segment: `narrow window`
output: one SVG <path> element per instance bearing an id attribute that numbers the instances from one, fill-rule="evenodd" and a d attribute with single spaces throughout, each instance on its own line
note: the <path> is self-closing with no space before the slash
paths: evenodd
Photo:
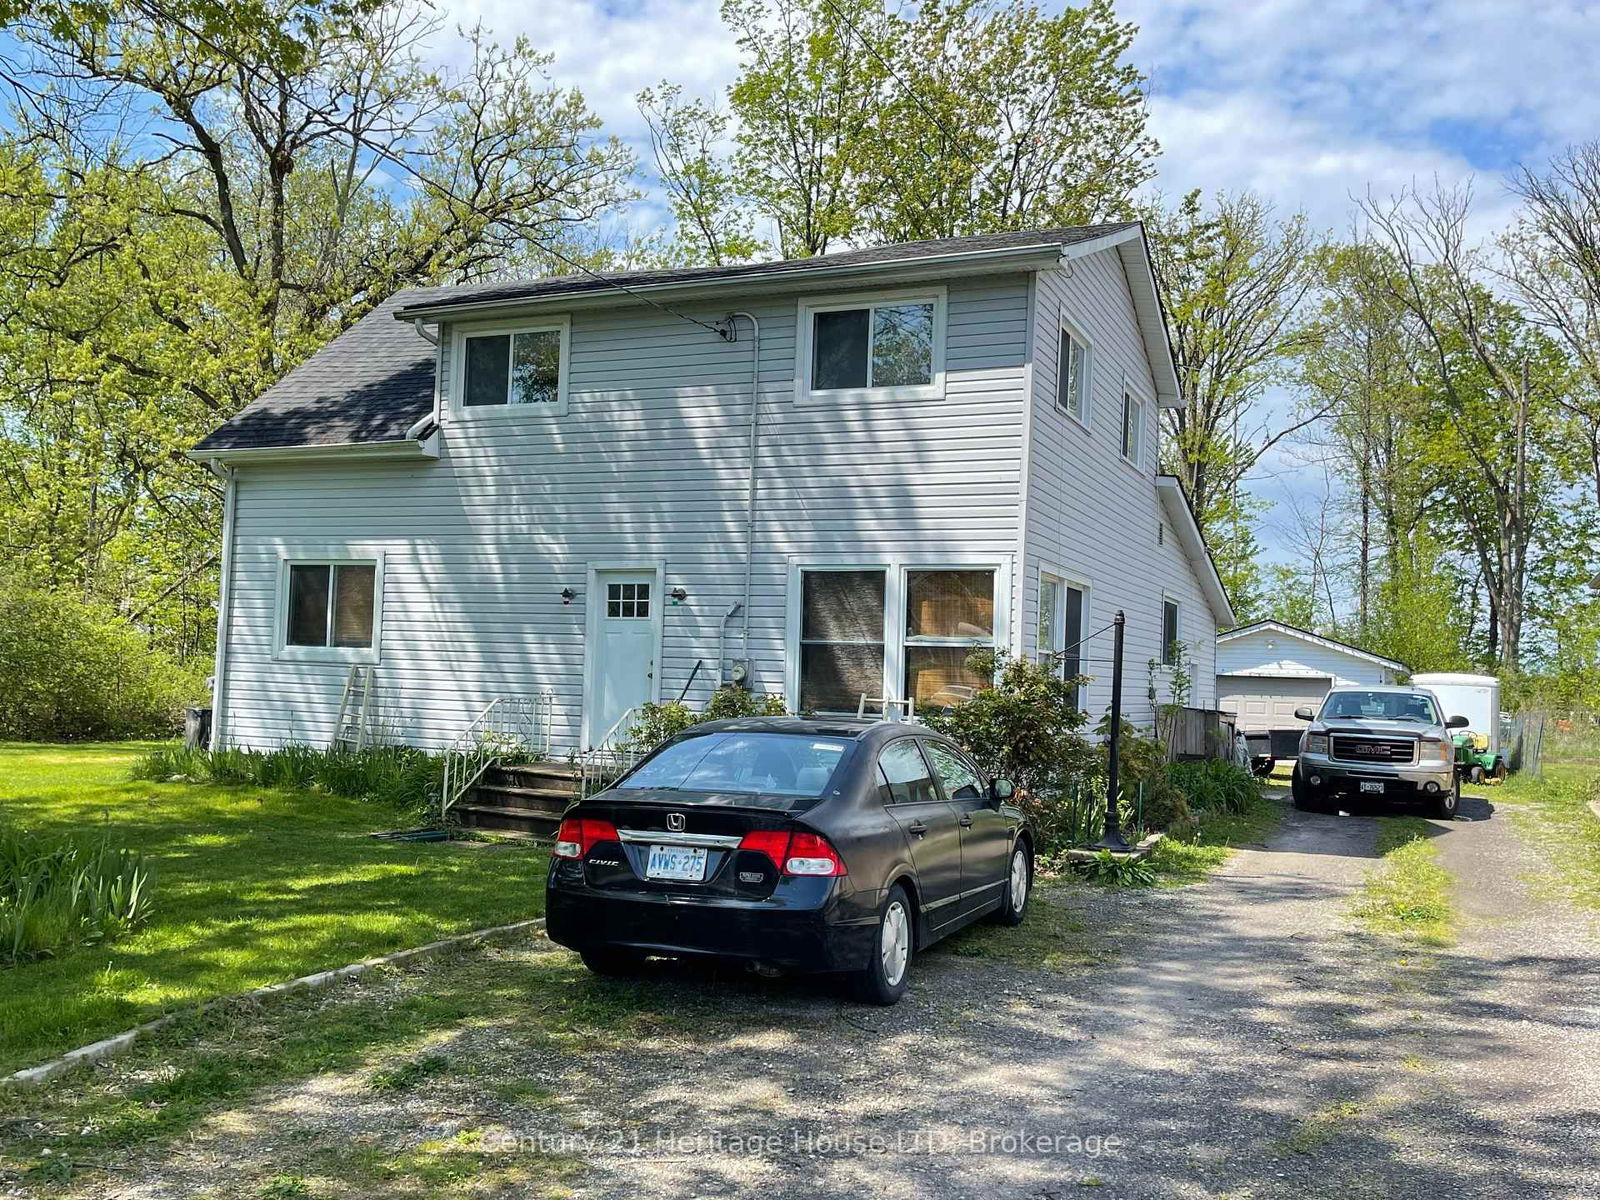
<path id="1" fill-rule="evenodd" d="M 1062 676 L 1069 679 L 1083 675 L 1084 649 L 1082 642 L 1085 635 L 1086 597 L 1083 590 L 1068 584 L 1065 588 L 1064 621 L 1066 646 L 1062 658 Z M 1082 701 L 1081 688 L 1075 685 L 1072 691 L 1072 702 L 1075 707 L 1081 707 Z"/>
<path id="2" fill-rule="evenodd" d="M 1060 332 L 1058 359 L 1057 402 L 1060 408 L 1087 423 L 1089 408 L 1088 350 L 1087 344 L 1064 326 Z"/>
<path id="3" fill-rule="evenodd" d="M 1180 647 L 1180 607 L 1178 602 L 1169 599 L 1163 601 L 1163 620 L 1162 624 L 1163 656 L 1162 661 L 1169 666 L 1176 665 L 1179 659 Z"/>
<path id="4" fill-rule="evenodd" d="M 971 669 L 966 662 L 973 649 L 994 645 L 995 600 L 995 570 L 910 570 L 906 577 L 905 650 L 905 695 L 915 700 L 918 709 L 928 704 L 944 706 L 960 703 L 993 681 Z"/>
<path id="5" fill-rule="evenodd" d="M 371 647 L 376 599 L 376 564 L 364 563 L 349 564 L 297 563 L 289 566 L 285 645 L 301 647 L 366 649 Z"/>
<path id="6" fill-rule="evenodd" d="M 465 371 L 462 404 L 469 407 L 520 405 L 556 405 L 560 398 L 562 332 L 554 328 L 498 334 L 469 335 L 464 342 Z"/>
<path id="7" fill-rule="evenodd" d="M 799 705 L 802 712 L 856 713 L 861 696 L 879 697 L 884 690 L 884 616 L 886 593 L 884 570 L 862 571 L 805 571 L 802 576 L 802 596 Z"/>
<path id="8" fill-rule="evenodd" d="M 1124 458 L 1136 464 L 1140 461 L 1142 448 L 1143 414 L 1143 403 L 1125 389 L 1123 393 L 1122 418 L 1121 451 Z"/>
<path id="9" fill-rule="evenodd" d="M 810 390 L 816 392 L 924 387 L 934 383 L 936 304 L 931 301 L 891 302 L 846 309 L 815 311 L 811 316 Z"/>

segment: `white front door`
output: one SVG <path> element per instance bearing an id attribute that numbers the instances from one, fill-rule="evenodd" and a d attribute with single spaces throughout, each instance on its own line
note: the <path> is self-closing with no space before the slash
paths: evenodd
<path id="1" fill-rule="evenodd" d="M 659 618 L 656 571 L 596 571 L 597 586 L 591 602 L 598 608 L 591 621 L 593 665 L 591 671 L 587 718 L 587 743 L 592 746 L 600 744 L 629 710 L 653 699 L 659 649 L 657 635 Z"/>

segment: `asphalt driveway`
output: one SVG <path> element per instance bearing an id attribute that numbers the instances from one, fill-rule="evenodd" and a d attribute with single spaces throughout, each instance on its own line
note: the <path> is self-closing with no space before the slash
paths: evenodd
<path id="1" fill-rule="evenodd" d="M 481 952 L 483 958 L 370 980 L 319 1004 L 397 1005 L 447 971 L 480 970 L 488 980 L 531 965 L 560 965 L 567 994 L 595 1013 L 577 1044 L 551 1041 L 530 998 L 526 1017 L 462 1021 L 430 1039 L 437 1071 L 405 1088 L 376 1088 L 371 1064 L 266 1089 L 177 1139 L 124 1156 L 84 1194 L 123 1196 L 402 1194 L 408 1177 L 353 1175 L 351 1146 L 398 1161 L 426 1146 L 452 1145 L 469 1164 L 412 1194 L 541 1195 L 629 1198 L 709 1196 L 1060 1197 L 1091 1187 L 1114 1197 L 1582 1197 L 1600 1195 L 1600 947 L 1590 918 L 1536 894 L 1536 863 L 1507 819 L 1478 797 L 1454 823 L 1432 823 L 1445 865 L 1457 875 L 1462 936 L 1448 951 L 1405 954 L 1368 936 L 1351 918 L 1352 899 L 1374 861 L 1376 818 L 1288 814 L 1267 845 L 1241 850 L 1216 877 L 1192 887 L 1106 894 L 1075 886 L 1050 895 L 1061 928 L 1080 931 L 1075 952 L 1059 965 L 984 954 L 983 935 L 922 957 L 909 999 L 891 1011 L 858 1007 L 825 985 L 726 977 L 666 965 L 638 984 L 590 980 L 566 953 L 539 942 Z"/>

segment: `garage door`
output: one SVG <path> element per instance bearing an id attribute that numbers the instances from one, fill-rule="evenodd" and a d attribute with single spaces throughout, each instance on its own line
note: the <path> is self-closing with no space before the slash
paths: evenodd
<path id="1" fill-rule="evenodd" d="M 1218 677 L 1219 708 L 1237 714 L 1241 731 L 1303 728 L 1304 724 L 1293 715 L 1295 707 L 1319 705 L 1332 685 L 1332 678 L 1271 678 L 1223 675 Z"/>

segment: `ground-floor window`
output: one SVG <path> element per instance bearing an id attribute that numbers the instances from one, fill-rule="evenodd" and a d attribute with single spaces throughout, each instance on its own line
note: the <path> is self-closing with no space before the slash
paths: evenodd
<path id="1" fill-rule="evenodd" d="M 1047 572 L 1040 572 L 1038 655 L 1040 663 L 1062 678 L 1072 678 L 1083 674 L 1085 651 L 1083 644 L 1088 607 L 1087 587 Z M 1074 688 L 1073 704 L 1081 705 L 1078 689 Z"/>
<path id="2" fill-rule="evenodd" d="M 278 625 L 279 652 L 295 656 L 326 654 L 363 660 L 376 652 L 382 569 L 377 559 L 323 560 L 284 559 L 282 563 Z"/>
<path id="3" fill-rule="evenodd" d="M 878 701 L 912 699 L 917 706 L 959 704 L 990 681 L 966 664 L 973 649 L 997 644 L 997 617 L 1003 574 L 997 566 L 924 566 L 908 564 L 867 567 L 799 567 L 798 660 L 794 692 L 801 712 L 855 714 L 863 696 L 869 699 L 869 710 L 878 712 Z"/>

